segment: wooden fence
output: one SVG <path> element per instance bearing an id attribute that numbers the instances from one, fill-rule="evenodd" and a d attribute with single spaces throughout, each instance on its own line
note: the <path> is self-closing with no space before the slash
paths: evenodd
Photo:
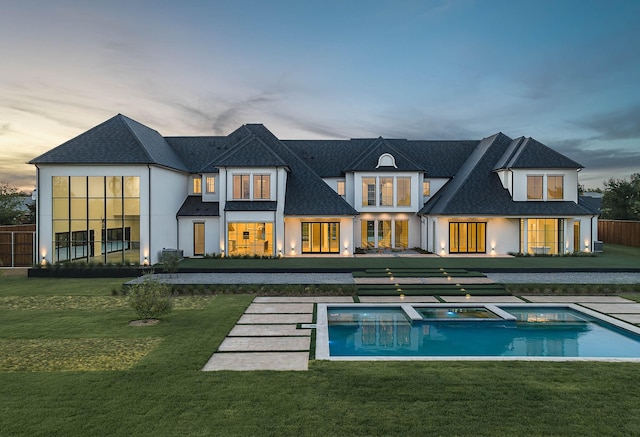
<path id="1" fill-rule="evenodd" d="M 606 243 L 618 244 L 627 246 L 640 247 L 640 221 L 605 220 L 598 220 L 598 233 L 599 239 Z"/>
<path id="2" fill-rule="evenodd" d="M 14 226 L 0 226 L 0 266 L 7 267 L 30 267 L 36 262 L 35 255 L 35 243 L 36 239 L 35 235 L 36 225 L 16 225 Z"/>

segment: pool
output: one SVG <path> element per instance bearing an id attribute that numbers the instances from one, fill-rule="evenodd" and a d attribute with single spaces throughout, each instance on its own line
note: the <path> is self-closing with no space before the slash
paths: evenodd
<path id="1" fill-rule="evenodd" d="M 319 304 L 317 319 L 316 358 L 334 360 L 478 360 L 482 359 L 509 360 L 571 360 L 640 361 L 640 328 L 576 305 L 540 304 L 486 304 Z"/>

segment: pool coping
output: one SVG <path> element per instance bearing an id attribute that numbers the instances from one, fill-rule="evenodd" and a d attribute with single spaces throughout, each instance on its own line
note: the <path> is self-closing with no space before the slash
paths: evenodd
<path id="1" fill-rule="evenodd" d="M 315 359 L 333 361 L 555 361 L 559 362 L 572 361 L 625 362 L 640 362 L 640 358 L 626 357 L 568 357 L 546 356 L 396 356 L 340 356 L 332 357 L 329 352 L 328 319 L 327 307 L 331 306 L 338 307 L 358 307 L 401 308 L 411 319 L 416 321 L 405 308 L 406 305 L 412 307 L 413 312 L 418 313 L 413 306 L 426 307 L 484 307 L 491 311 L 496 309 L 500 311 L 499 306 L 508 307 L 570 308 L 640 336 L 640 328 L 629 323 L 617 319 L 575 303 L 524 303 L 492 303 L 488 304 L 476 303 L 472 304 L 456 303 L 364 303 L 318 303 L 316 310 L 316 342 Z"/>

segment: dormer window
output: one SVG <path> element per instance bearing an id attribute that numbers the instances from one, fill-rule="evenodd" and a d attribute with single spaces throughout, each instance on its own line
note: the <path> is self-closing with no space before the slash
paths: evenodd
<path id="1" fill-rule="evenodd" d="M 215 177 L 209 176 L 207 176 L 206 179 L 206 192 L 209 193 L 215 193 Z"/>
<path id="2" fill-rule="evenodd" d="M 397 168 L 395 161 L 395 159 L 392 154 L 386 153 L 385 153 L 380 156 L 378 160 L 378 164 L 375 168 L 384 167 L 392 167 Z"/>

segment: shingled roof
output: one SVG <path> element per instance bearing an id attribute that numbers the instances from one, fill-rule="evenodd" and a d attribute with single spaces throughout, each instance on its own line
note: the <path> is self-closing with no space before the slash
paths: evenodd
<path id="1" fill-rule="evenodd" d="M 494 170 L 519 168 L 524 169 L 529 168 L 550 169 L 567 168 L 576 169 L 583 168 L 582 165 L 574 161 L 532 138 L 528 138 L 520 137 L 511 143 L 501 158 L 496 164 Z"/>
<path id="2" fill-rule="evenodd" d="M 158 132 L 143 125 L 119 113 L 110 119 L 30 161 L 33 164 L 45 164 L 49 163 L 64 164 L 154 164 L 182 171 L 188 171 L 186 166 L 167 142 Z"/>
<path id="3" fill-rule="evenodd" d="M 443 215 L 527 216 L 579 215 L 592 214 L 588 208 L 570 201 L 538 202 L 527 201 L 523 202 L 513 201 L 509 191 L 503 187 L 498 175 L 493 170 L 515 141 L 501 133 L 498 133 L 481 141 L 453 179 L 448 182 L 433 198 L 429 200 L 419 212 L 420 214 Z"/>
<path id="4" fill-rule="evenodd" d="M 360 171 L 418 171 L 425 172 L 424 167 L 417 163 L 393 146 L 387 141 L 380 137 L 372 142 L 369 147 L 362 152 L 357 158 L 345 166 L 343 172 Z M 382 166 L 378 167 L 379 163 L 379 157 L 384 154 L 389 154 L 394 157 L 395 167 L 388 167 Z M 406 140 L 396 140 L 396 144 L 401 145 L 400 142 L 406 143 Z"/>

